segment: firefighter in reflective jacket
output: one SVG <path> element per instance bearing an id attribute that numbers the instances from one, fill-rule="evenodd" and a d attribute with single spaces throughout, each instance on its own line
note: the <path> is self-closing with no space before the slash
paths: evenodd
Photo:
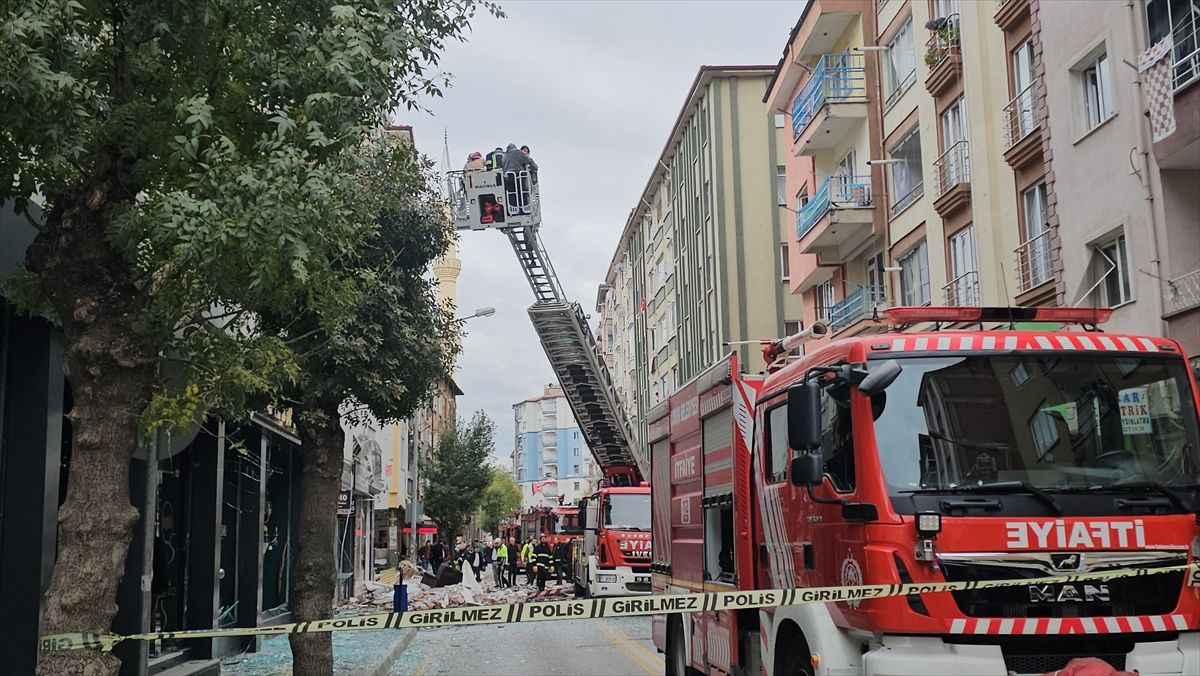
<path id="1" fill-rule="evenodd" d="M 548 545 L 546 537 L 542 536 L 538 544 L 534 549 L 534 560 L 537 572 L 537 586 L 539 591 L 543 591 L 547 580 L 551 571 L 552 561 L 552 551 Z"/>

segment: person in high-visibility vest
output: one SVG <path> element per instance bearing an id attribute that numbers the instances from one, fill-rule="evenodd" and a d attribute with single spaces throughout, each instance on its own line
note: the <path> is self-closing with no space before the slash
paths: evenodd
<path id="1" fill-rule="evenodd" d="M 530 537 L 526 543 L 522 547 L 520 556 L 522 564 L 525 566 L 527 584 L 532 585 L 534 581 L 534 544 L 533 546 L 534 538 Z"/>
<path id="2" fill-rule="evenodd" d="M 552 551 L 548 545 L 546 536 L 542 535 L 539 543 L 534 550 L 537 572 L 536 576 L 538 591 L 544 591 L 546 582 L 549 576 L 552 564 Z"/>
<path id="3" fill-rule="evenodd" d="M 504 569 L 508 564 L 507 546 L 500 538 L 496 538 L 493 542 L 492 569 L 495 586 L 502 589 L 505 586 L 504 581 Z"/>

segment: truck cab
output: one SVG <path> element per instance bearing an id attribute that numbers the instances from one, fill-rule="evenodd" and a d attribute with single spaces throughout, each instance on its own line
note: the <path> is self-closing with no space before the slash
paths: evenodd
<path id="1" fill-rule="evenodd" d="M 650 592 L 651 532 L 650 486 L 644 484 L 636 486 L 603 487 L 591 496 L 580 501 L 579 509 L 583 519 L 583 545 L 573 550 L 576 592 L 588 596 L 612 596 L 646 594 Z"/>
<path id="2" fill-rule="evenodd" d="M 950 330 L 870 335 L 835 341 L 765 377 L 755 389 L 750 477 L 734 488 L 733 528 L 752 545 L 735 547 L 731 578 L 740 589 L 768 589 L 957 581 L 1016 580 L 1120 569 L 1176 568 L 1169 573 L 1048 585 L 1034 584 L 709 614 L 655 624 L 655 638 L 668 654 L 668 672 L 687 666 L 714 673 L 821 674 L 1040 674 L 1061 669 L 1072 657 L 1098 657 L 1116 668 L 1147 674 L 1200 674 L 1200 580 L 1177 568 L 1200 559 L 1200 437 L 1196 382 L 1178 344 L 1168 339 L 1051 328 L 1012 329 L 1012 325 L 995 330 Z M 893 322 L 984 320 L 987 307 L 954 314 L 937 307 L 889 310 Z M 1071 321 L 1073 310 L 1008 309 L 1038 321 Z M 671 567 L 678 571 L 683 544 L 674 538 Z"/>

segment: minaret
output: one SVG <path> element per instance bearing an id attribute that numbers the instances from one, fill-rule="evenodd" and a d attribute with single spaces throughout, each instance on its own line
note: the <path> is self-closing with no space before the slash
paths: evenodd
<path id="1" fill-rule="evenodd" d="M 452 244 L 442 256 L 435 260 L 432 266 L 434 274 L 438 281 L 438 299 L 449 304 L 452 310 L 457 310 L 457 298 L 456 291 L 457 279 L 461 270 L 461 264 L 457 251 L 457 244 Z M 443 186 L 447 185 L 448 175 L 451 170 L 450 153 L 448 146 L 448 134 L 444 129 L 444 145 L 440 165 L 440 171 Z M 446 209 L 446 218 L 452 218 L 448 205 Z"/>

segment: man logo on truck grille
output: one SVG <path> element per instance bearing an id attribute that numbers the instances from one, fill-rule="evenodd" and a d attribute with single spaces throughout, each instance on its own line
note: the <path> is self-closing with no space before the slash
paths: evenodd
<path id="1" fill-rule="evenodd" d="M 1110 596 L 1108 584 L 1093 584 L 1029 585 L 1030 603 L 1065 603 L 1110 602 Z"/>
<path id="2" fill-rule="evenodd" d="M 1083 554 L 1079 553 L 1050 553 L 1051 565 L 1055 571 L 1077 571 L 1083 569 Z"/>

